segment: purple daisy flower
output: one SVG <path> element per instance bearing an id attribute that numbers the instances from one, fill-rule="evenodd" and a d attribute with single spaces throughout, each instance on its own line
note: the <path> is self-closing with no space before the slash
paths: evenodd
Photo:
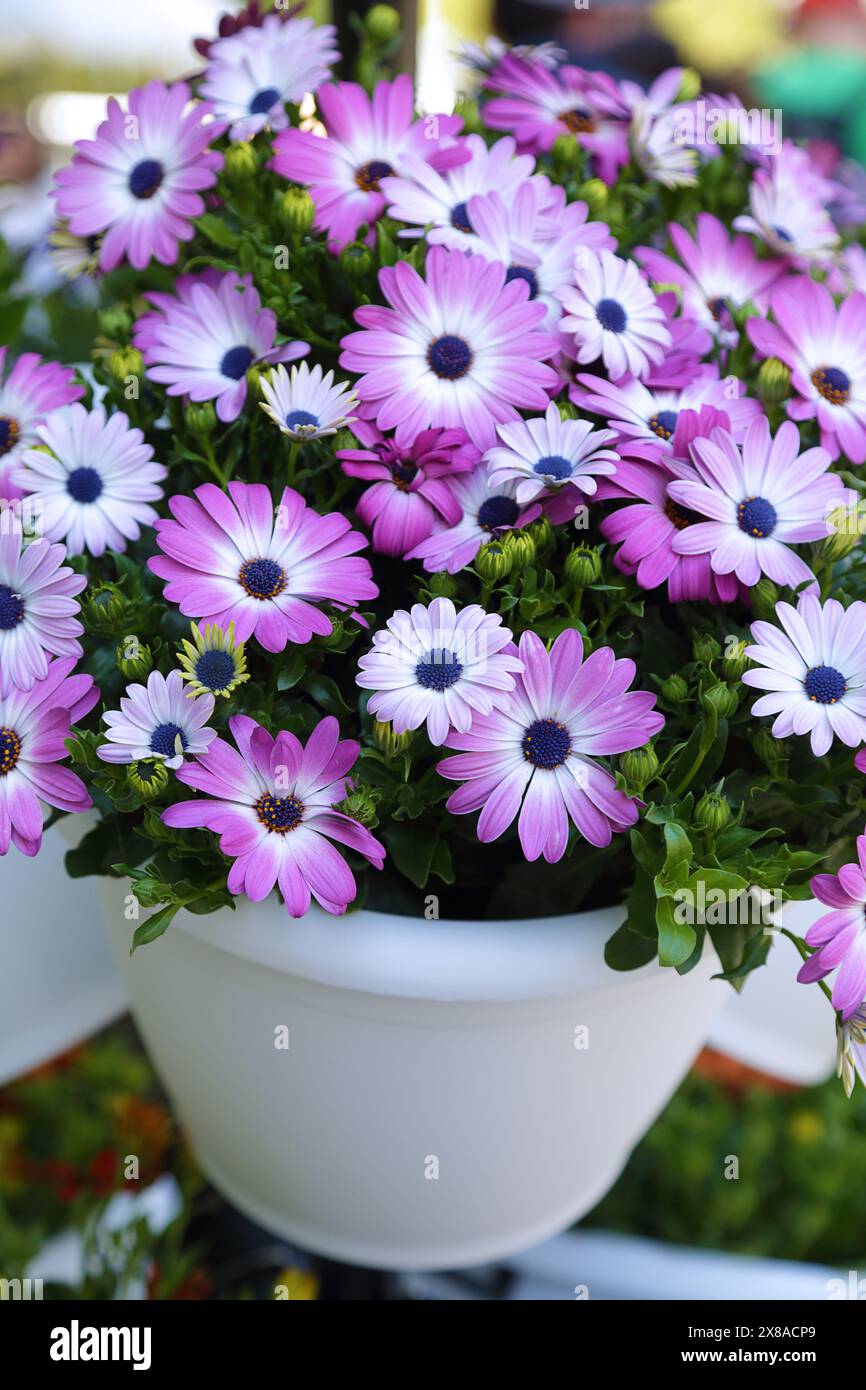
<path id="1" fill-rule="evenodd" d="M 521 507 L 516 498 L 517 482 L 510 482 L 491 487 L 487 467 L 483 464 L 471 471 L 449 480 L 448 485 L 462 511 L 462 517 L 456 524 L 438 529 L 427 539 L 418 544 L 405 554 L 405 560 L 420 559 L 428 572 L 446 571 L 453 575 L 473 562 L 481 546 L 502 536 L 506 531 L 522 527 L 541 515 L 541 504 L 537 502 Z"/>
<path id="2" fill-rule="evenodd" d="M 374 415 L 381 430 L 395 429 L 396 443 L 402 448 L 428 427 L 462 428 L 481 450 L 494 444 L 497 424 L 519 417 L 517 408 L 544 409 L 557 384 L 557 375 L 544 361 L 554 355 L 557 345 L 554 336 L 540 331 L 546 312 L 544 304 L 528 300 L 528 287 L 520 279 L 506 284 L 506 267 L 493 261 L 482 265 L 461 253 L 433 246 L 426 257 L 426 282 L 405 260 L 380 272 L 380 286 L 391 307 L 372 305 L 359 307 L 354 314 L 363 331 L 343 337 L 342 367 L 362 374 L 356 388 L 367 415 Z"/>
<path id="3" fill-rule="evenodd" d="M 714 429 L 709 439 L 695 439 L 690 452 L 701 481 L 672 481 L 668 494 L 679 504 L 707 519 L 681 530 L 671 543 L 678 554 L 708 554 L 715 574 L 734 574 L 747 588 L 757 583 L 764 572 L 776 583 L 794 588 L 815 578 L 806 563 L 789 547 L 795 544 L 818 540 L 830 534 L 829 517 L 834 508 L 844 504 L 844 488 L 838 476 L 827 472 L 832 459 L 825 449 L 815 448 L 798 455 L 800 439 L 796 425 L 785 421 L 772 439 L 767 418 L 759 415 L 750 426 L 740 448 L 725 430 Z"/>
<path id="4" fill-rule="evenodd" d="M 866 293 L 855 292 L 837 307 L 827 287 L 802 276 L 781 286 L 771 297 L 770 310 L 776 323 L 754 317 L 747 321 L 747 333 L 760 354 L 778 357 L 791 368 L 791 382 L 799 398 L 788 403 L 788 413 L 794 420 L 818 419 L 822 444 L 834 459 L 844 452 L 857 465 L 866 461 Z"/>
<path id="5" fill-rule="evenodd" d="M 120 710 L 105 711 L 103 718 L 108 726 L 106 733 L 107 742 L 98 747 L 97 754 L 103 761 L 115 764 L 130 764 L 142 759 L 159 759 L 172 769 L 181 768 L 186 756 L 203 753 L 216 736 L 216 731 L 206 726 L 214 710 L 214 696 L 209 694 L 193 697 L 188 694 L 181 673 L 173 669 L 166 678 L 158 671 L 150 672 L 146 686 L 135 683 L 128 686 L 125 696 L 120 698 Z"/>
<path id="6" fill-rule="evenodd" d="M 68 220 L 72 232 L 83 237 L 105 232 L 100 251 L 100 270 L 111 271 L 126 257 L 136 269 L 144 269 L 153 259 L 170 266 L 178 259 L 178 243 L 193 240 L 192 220 L 206 209 L 200 193 L 214 185 L 224 157 L 207 147 L 223 132 L 223 126 L 203 120 L 213 112 L 209 103 L 197 103 L 188 110 L 191 89 L 183 81 L 168 87 L 156 80 L 129 92 L 127 113 L 112 96 L 107 103 L 107 119 L 100 124 L 93 140 L 78 140 L 72 163 L 58 172 L 55 198 L 58 215 Z"/>
<path id="7" fill-rule="evenodd" d="M 150 503 L 164 496 L 159 483 L 167 474 L 165 466 L 153 462 L 153 448 L 145 442 L 142 431 L 131 426 L 127 416 L 119 411 L 107 418 L 101 406 L 89 411 L 77 403 L 54 412 L 37 433 L 47 449 L 30 449 L 22 455 L 22 465 L 12 471 L 13 480 L 39 501 L 43 531 L 48 540 L 63 540 L 70 555 L 102 555 L 106 549 L 124 552 L 127 542 L 139 539 L 141 525 L 151 526 L 158 515 Z"/>
<path id="8" fill-rule="evenodd" d="M 574 336 L 579 363 L 586 364 L 601 359 L 614 381 L 627 375 L 642 376 L 652 364 L 660 364 L 672 342 L 663 311 L 635 263 L 603 250 L 598 256 L 585 249 L 573 270 L 575 285 L 560 289 L 559 295 L 566 312 L 560 323 L 561 330 Z"/>
<path id="9" fill-rule="evenodd" d="M 215 279 L 212 274 L 179 277 L 175 287 L 176 296 L 154 293 L 146 296 L 156 308 L 137 321 L 133 340 L 148 365 L 148 378 L 166 385 L 168 396 L 186 395 L 195 402 L 215 399 L 218 418 L 229 423 L 240 414 L 247 396 L 247 371 L 252 365 L 290 362 L 309 353 L 309 344 L 291 340 L 275 346 L 277 323 L 274 311 L 262 308 L 259 294 L 248 278 L 229 272 Z"/>
<path id="10" fill-rule="evenodd" d="M 412 82 L 407 74 L 399 74 L 393 82 L 379 81 L 370 97 L 359 84 L 346 82 L 324 85 L 315 93 L 318 111 L 327 131 L 326 139 L 303 130 L 287 129 L 274 142 L 274 157 L 268 166 L 290 181 L 308 185 L 317 210 L 316 224 L 337 250 L 355 237 L 362 223 L 371 225 L 381 217 L 387 204 L 380 180 L 405 173 L 409 156 L 440 169 L 466 156 L 454 138 L 463 126 L 459 116 L 438 115 L 433 129 L 426 118 L 415 120 Z M 431 128 L 438 132 L 432 139 Z"/>
<path id="11" fill-rule="evenodd" d="M 541 64 L 507 54 L 486 79 L 483 85 L 498 94 L 483 109 L 484 120 L 491 129 L 511 131 L 521 146 L 538 153 L 547 153 L 560 135 L 572 135 L 591 154 L 600 177 L 607 183 L 615 182 L 620 168 L 628 162 L 628 110 L 613 79 L 601 72 L 590 73 L 576 66 L 565 65 L 553 72 Z"/>
<path id="12" fill-rule="evenodd" d="M 75 383 L 73 369 L 43 360 L 35 353 L 22 354 L 4 376 L 8 348 L 0 346 L 0 499 L 13 500 L 22 496 L 21 490 L 12 484 L 9 473 L 22 451 L 38 442 L 37 429 L 48 413 L 79 399 L 84 393 L 84 387 Z"/>
<path id="13" fill-rule="evenodd" d="M 245 642 L 253 633 L 266 651 L 281 652 L 289 642 L 306 644 L 314 633 L 326 637 L 333 631 L 330 619 L 313 604 L 327 599 L 345 609 L 378 595 L 368 560 L 353 553 L 367 546 L 367 539 L 337 512 L 322 516 L 308 506 L 298 492 L 286 487 L 276 510 L 266 485 L 230 482 L 227 495 L 211 482 L 196 488 L 194 497 L 174 496 L 168 502 L 174 518 L 156 522 L 158 546 L 163 553 L 148 560 L 150 569 L 166 581 L 165 595 L 188 617 L 202 618 L 223 628 L 234 621 L 237 642 Z"/>
<path id="14" fill-rule="evenodd" d="M 832 253 L 839 241 L 839 235 L 823 204 L 824 198 L 831 195 L 831 185 L 817 173 L 807 151 L 785 140 L 780 153 L 770 158 L 767 168 L 756 170 L 749 188 L 750 214 L 737 216 L 732 224 L 736 230 L 748 232 L 759 238 L 777 255 L 792 257 L 799 262 L 822 261 Z"/>
<path id="15" fill-rule="evenodd" d="M 385 438 L 374 426 L 357 420 L 352 431 L 366 448 L 336 451 L 345 474 L 372 482 L 355 505 L 356 512 L 372 531 L 373 549 L 385 554 L 402 555 L 429 537 L 438 522 L 445 526 L 457 525 L 462 515 L 460 504 L 446 479 L 473 469 L 481 456 L 462 430 L 423 430 L 408 447 L 400 449 L 392 438 Z"/>
<path id="16" fill-rule="evenodd" d="M 503 706 L 514 687 L 514 676 L 523 666 L 514 653 L 511 631 L 503 626 L 501 616 L 487 613 L 478 605 L 468 605 L 458 612 L 449 598 L 435 598 L 428 607 L 416 603 L 409 612 L 397 609 L 384 628 L 374 633 L 372 650 L 359 658 L 358 686 L 377 692 L 368 700 L 368 711 L 378 719 L 391 722 L 397 734 L 418 728 L 425 723 L 432 744 L 443 744 L 449 729 L 469 730 L 475 717 Z"/>
<path id="17" fill-rule="evenodd" d="M 469 733 L 452 732 L 445 747 L 462 751 L 437 765 L 441 776 L 465 783 L 449 797 L 446 808 L 459 815 L 482 809 L 476 833 L 483 843 L 497 839 L 519 814 L 518 833 L 525 857 L 532 862 L 542 854 L 548 862 L 558 862 L 566 851 L 570 818 L 587 841 L 599 847 L 609 844 L 614 831 L 623 832 L 637 821 L 637 804 L 616 788 L 615 779 L 595 759 L 642 746 L 663 727 L 664 717 L 654 709 L 654 694 L 628 690 L 636 670 L 630 659 L 616 660 L 611 648 L 601 647 L 583 661 L 583 641 L 578 631 L 569 628 L 557 637 L 549 653 L 535 633 L 524 632 L 518 649 L 524 670 L 506 707 L 475 718 Z"/>
<path id="18" fill-rule="evenodd" d="M 72 657 L 51 661 L 44 677 L 25 691 L 15 688 L 0 699 L 0 855 L 5 855 L 13 843 L 25 856 L 36 856 L 41 845 L 43 821 L 41 802 L 72 814 L 88 810 L 92 803 L 83 781 L 69 769 L 54 766 L 69 756 L 65 743 L 72 724 L 89 712 L 100 696 L 89 674 L 70 675 L 76 663 Z"/>
<path id="19" fill-rule="evenodd" d="M 38 539 L 25 546 L 22 531 L 16 518 L 4 513 L 4 525 L 0 529 L 0 694 L 6 695 L 13 686 L 28 691 L 35 682 L 46 678 L 49 654 L 77 659 L 83 653 L 78 638 L 84 629 L 77 619 L 79 607 L 76 597 L 86 587 L 87 578 L 62 565 L 66 555 L 65 546 Z"/>
<path id="20" fill-rule="evenodd" d="M 572 515 L 583 494 L 593 496 L 598 488 L 596 477 L 615 474 L 619 456 L 609 447 L 616 437 L 612 430 L 594 430 L 586 420 L 563 420 L 556 404 L 551 402 L 543 416 L 498 427 L 501 445 L 490 450 L 485 457 L 491 489 L 508 480 L 516 483 L 516 502 L 523 506 L 543 496 L 549 497 L 566 492 L 573 498 Z"/>
<path id="21" fill-rule="evenodd" d="M 831 990 L 832 1003 L 845 1021 L 858 1012 L 866 999 L 866 835 L 857 836 L 858 862 L 845 864 L 836 875 L 818 874 L 811 879 L 810 886 L 815 899 L 832 909 L 819 919 L 806 934 L 806 942 L 817 949 L 800 968 L 797 978 L 802 983 L 812 983 L 839 969 Z"/>
<path id="22" fill-rule="evenodd" d="M 568 392 L 572 402 L 582 409 L 601 415 L 624 443 L 631 441 L 657 445 L 666 453 L 670 453 L 679 415 L 685 411 L 699 411 L 705 407 L 712 407 L 726 415 L 734 439 L 740 443 L 752 421 L 763 412 L 760 403 L 745 396 L 745 384 L 739 381 L 732 383 L 730 378 L 719 379 L 717 367 L 705 363 L 696 369 L 687 385 L 673 389 L 660 389 L 628 377 L 614 383 L 592 374 L 580 373 Z M 732 386 L 740 394 L 731 397 Z"/>
<path id="23" fill-rule="evenodd" d="M 776 613 L 783 630 L 762 620 L 754 622 L 751 629 L 754 642 L 745 652 L 756 665 L 741 677 L 747 685 L 770 692 L 760 697 L 751 708 L 753 716 L 775 715 L 772 732 L 776 738 L 809 734 L 813 754 L 823 756 L 836 738 L 851 748 L 866 742 L 866 604 L 857 600 L 846 609 L 834 598 L 822 604 L 813 595 L 803 594 L 796 609 L 784 602 L 776 604 Z"/>
<path id="24" fill-rule="evenodd" d="M 669 224 L 668 231 L 679 261 L 649 247 L 638 247 L 633 255 L 655 282 L 677 285 L 681 288 L 683 311 L 706 329 L 724 346 L 733 347 L 739 339 L 729 310 L 752 301 L 761 312 L 766 312 L 771 287 L 786 273 L 786 263 L 769 259 L 759 260 L 747 238 L 743 236 L 730 237 L 723 223 L 709 213 L 698 213 L 694 238 L 676 223 Z"/>
<path id="25" fill-rule="evenodd" d="M 277 14 L 265 16 L 260 25 L 247 27 L 210 45 L 208 67 L 201 85 L 201 94 L 211 100 L 216 119 L 229 125 L 229 138 L 233 141 L 250 140 L 261 130 L 283 131 L 289 123 L 284 105 L 288 102 L 299 103 L 306 92 L 315 91 L 330 75 L 330 66 L 341 58 L 335 46 L 336 31 L 332 25 L 315 26 L 311 18 L 284 19 Z"/>
<path id="26" fill-rule="evenodd" d="M 321 720 L 304 747 L 291 732 L 280 732 L 275 739 L 251 718 L 237 714 L 228 721 L 239 752 L 223 739 L 216 739 L 196 763 L 189 763 L 178 773 L 178 780 L 205 794 L 204 798 L 173 804 L 163 812 L 163 822 L 176 828 L 206 828 L 219 835 L 221 852 L 235 860 L 228 877 L 228 890 L 261 902 L 277 885 L 290 915 L 297 918 L 307 913 L 312 897 L 328 912 L 340 916 L 356 895 L 355 879 L 331 839 L 359 853 L 377 868 L 382 868 L 386 850 L 363 825 L 335 809 L 347 794 L 347 774 L 358 758 L 359 746 L 354 740 L 339 740 L 338 722 L 331 716 Z"/>

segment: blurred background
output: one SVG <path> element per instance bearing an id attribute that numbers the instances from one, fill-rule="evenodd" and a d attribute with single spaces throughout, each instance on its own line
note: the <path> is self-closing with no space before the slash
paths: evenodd
<path id="1" fill-rule="evenodd" d="M 822 1002 L 814 1043 L 806 1037 L 791 986 L 795 964 L 782 960 L 778 994 L 753 1011 L 734 1011 L 634 1155 L 616 1186 L 574 1232 L 507 1265 L 444 1276 L 393 1277 L 345 1269 L 289 1248 L 228 1209 L 199 1173 L 129 1021 L 111 985 L 93 1020 L 121 1015 L 109 1028 L 0 1088 L 0 1279 L 35 1273 L 46 1280 L 46 1296 L 104 1298 L 272 1298 L 278 1286 L 292 1298 L 573 1298 L 575 1285 L 589 1285 L 592 1298 L 866 1297 L 866 1102 L 860 1085 L 849 1102 L 832 1072 L 832 1015 Z M 696 67 L 710 92 L 735 93 L 749 105 L 785 109 L 785 135 L 831 141 L 846 155 L 866 164 L 866 13 L 858 0 L 732 0 L 714 7 L 701 0 L 548 0 L 425 0 L 399 8 L 404 20 L 404 66 L 414 66 L 422 108 L 445 111 L 476 86 L 473 71 L 458 55 L 462 44 L 481 44 L 491 34 L 514 43 L 554 41 L 577 63 L 647 83 L 673 62 Z M 64 287 L 46 250 L 51 216 L 47 195 L 54 169 L 68 160 L 72 141 L 93 133 L 109 93 L 120 94 L 151 76 L 174 78 L 201 68 L 191 36 L 212 37 L 228 0 L 148 0 L 146 7 L 89 0 L 65 7 L 52 0 L 0 0 L 0 238 L 0 343 L 41 348 L 60 338 L 70 361 L 85 356 L 96 332 L 92 299 L 81 281 Z M 314 0 L 307 12 L 339 24 L 343 53 L 351 55 L 363 5 Z M 1 868 L 7 924 L 27 909 L 6 865 Z M 123 1154 L 139 1154 L 142 1171 L 127 1185 L 116 1177 Z"/>

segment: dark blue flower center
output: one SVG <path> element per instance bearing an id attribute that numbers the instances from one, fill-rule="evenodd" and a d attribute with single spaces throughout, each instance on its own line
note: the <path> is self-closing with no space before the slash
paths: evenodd
<path id="1" fill-rule="evenodd" d="M 513 527 L 519 515 L 519 506 L 513 498 L 505 495 L 495 495 L 485 500 L 478 511 L 478 524 L 482 529 L 493 532 L 499 529 Z"/>
<path id="2" fill-rule="evenodd" d="M 570 478 L 572 474 L 572 463 L 563 456 L 556 455 L 543 457 L 534 464 L 534 472 L 539 475 L 551 477 L 559 480 Z"/>
<path id="3" fill-rule="evenodd" d="M 623 307 L 618 301 L 608 298 L 604 298 L 597 303 L 596 310 L 596 316 L 603 329 L 619 334 L 625 330 L 627 323 L 627 315 Z"/>
<path id="4" fill-rule="evenodd" d="M 0 776 L 5 776 L 14 769 L 20 756 L 21 748 L 21 740 L 15 732 L 7 727 L 2 727 L 0 731 Z"/>
<path id="5" fill-rule="evenodd" d="M 12 450 L 20 435 L 20 429 L 17 420 L 7 416 L 0 416 L 0 456 L 4 455 Z"/>
<path id="6" fill-rule="evenodd" d="M 531 268 L 520 265 L 511 265 L 506 273 L 506 284 L 518 279 L 525 282 L 529 288 L 529 298 L 533 299 L 537 296 L 539 288 L 537 277 L 535 273 Z"/>
<path id="7" fill-rule="evenodd" d="M 195 662 L 195 675 L 199 683 L 208 690 L 219 691 L 229 686 L 234 679 L 236 674 L 234 661 L 229 653 L 218 649 L 210 649 L 201 654 Z"/>
<path id="8" fill-rule="evenodd" d="M 67 492 L 77 502 L 83 504 L 90 504 L 97 500 L 103 490 L 103 481 L 97 470 L 87 466 L 83 466 L 73 470 L 67 477 Z"/>
<path id="9" fill-rule="evenodd" d="M 738 524 L 741 531 L 757 538 L 766 538 L 771 535 L 777 524 L 777 514 L 775 509 L 769 501 L 762 497 L 755 496 L 744 500 L 739 505 L 737 511 Z"/>
<path id="10" fill-rule="evenodd" d="M 522 741 L 522 749 L 524 758 L 536 767 L 550 770 L 563 765 L 572 748 L 571 738 L 566 728 L 552 717 L 534 721 L 525 731 Z"/>
<path id="11" fill-rule="evenodd" d="M 678 416 L 678 412 L 671 410 L 661 410 L 649 419 L 648 424 L 650 430 L 660 438 L 668 441 L 673 437 L 676 427 Z"/>
<path id="12" fill-rule="evenodd" d="M 249 596 L 262 601 L 273 599 L 281 593 L 286 585 L 286 575 L 281 566 L 271 559 L 259 558 L 244 562 L 239 572 L 238 578 L 241 585 Z"/>
<path id="13" fill-rule="evenodd" d="M 780 240 L 787 244 L 793 244 L 794 238 L 792 234 L 786 229 L 780 226 L 772 226 L 771 229 Z"/>
<path id="14" fill-rule="evenodd" d="M 408 490 L 418 473 L 418 467 L 413 461 L 391 462 L 390 467 L 395 484 L 399 489 L 404 491 Z"/>
<path id="15" fill-rule="evenodd" d="M 473 354 L 468 344 L 462 338 L 452 335 L 444 335 L 430 344 L 427 354 L 428 363 L 436 375 L 442 379 L 455 380 L 461 378 L 468 372 L 473 360 Z"/>
<path id="16" fill-rule="evenodd" d="M 318 428 L 320 423 L 317 416 L 307 411 L 298 409 L 288 413 L 285 418 L 285 424 L 290 429 L 296 429 L 306 427 Z"/>
<path id="17" fill-rule="evenodd" d="M 358 169 L 355 176 L 356 183 L 364 192 L 380 192 L 380 179 L 393 175 L 394 171 L 390 164 L 382 160 L 374 160 L 365 164 Z"/>
<path id="18" fill-rule="evenodd" d="M 847 684 L 844 677 L 836 668 L 822 665 L 811 668 L 806 674 L 804 681 L 804 686 L 808 696 L 811 701 L 823 704 L 836 704 L 847 691 Z"/>
<path id="19" fill-rule="evenodd" d="M 278 89 L 273 87 L 268 87 L 258 91 L 249 102 L 249 113 L 252 115 L 265 114 L 272 108 L 279 99 L 280 93 Z"/>
<path id="20" fill-rule="evenodd" d="M 302 820 L 305 808 L 303 803 L 295 796 L 277 797 L 270 793 L 264 793 L 255 804 L 255 810 L 259 820 L 270 832 L 285 834 L 294 829 Z"/>
<path id="21" fill-rule="evenodd" d="M 176 742 L 179 736 L 182 749 L 186 749 L 187 741 L 184 733 L 180 726 L 172 722 L 166 722 L 158 725 L 152 732 L 150 743 L 150 750 L 167 758 L 177 757 L 177 749 Z"/>
<path id="22" fill-rule="evenodd" d="M 223 375 L 236 381 L 243 377 L 254 360 L 254 353 L 247 345 L 238 345 L 227 350 L 221 361 L 220 370 Z"/>
<path id="23" fill-rule="evenodd" d="M 22 598 L 10 586 L 0 584 L 0 630 L 10 630 L 17 626 L 23 619 L 25 610 Z"/>
<path id="24" fill-rule="evenodd" d="M 443 648 L 431 650 L 426 659 L 418 662 L 415 671 L 416 678 L 419 684 L 426 689 L 443 691 L 454 685 L 462 673 L 464 667 L 455 654 Z"/>
<path id="25" fill-rule="evenodd" d="M 472 233 L 473 229 L 468 211 L 466 202 L 460 202 L 454 206 L 451 212 L 450 219 L 452 227 L 464 233 Z"/>
<path id="26" fill-rule="evenodd" d="M 707 301 L 707 305 L 713 317 L 716 321 L 720 321 L 723 314 L 727 309 L 727 300 L 721 296 Z"/>
<path id="27" fill-rule="evenodd" d="M 129 173 L 128 186 L 134 197 L 143 200 L 151 198 L 158 190 L 163 180 L 164 172 L 162 164 L 154 159 L 144 159 L 136 164 Z"/>
<path id="28" fill-rule="evenodd" d="M 811 381 L 822 397 L 835 405 L 844 405 L 849 400 L 851 392 L 851 382 L 849 377 L 842 369 L 834 367 L 825 367 L 817 369 L 812 375 Z"/>

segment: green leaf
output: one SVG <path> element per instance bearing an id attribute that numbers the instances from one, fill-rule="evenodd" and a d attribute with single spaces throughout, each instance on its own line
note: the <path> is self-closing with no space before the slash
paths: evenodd
<path id="1" fill-rule="evenodd" d="M 656 920 L 659 932 L 659 961 L 662 966 L 677 966 L 683 964 L 690 956 L 695 949 L 697 938 L 695 929 L 687 924 L 677 921 L 675 913 L 677 905 L 673 898 L 667 897 L 659 900 L 656 909 Z"/>
<path id="2" fill-rule="evenodd" d="M 155 913 L 139 926 L 135 931 L 130 949 L 130 956 L 141 946 L 149 943 L 159 938 L 166 930 L 173 920 L 180 908 L 181 904 L 169 904 Z"/>
<path id="3" fill-rule="evenodd" d="M 655 958 L 657 951 L 656 941 L 637 934 L 624 922 L 607 941 L 604 951 L 605 962 L 610 968 L 619 971 L 628 971 L 636 969 L 646 964 Z"/>
<path id="4" fill-rule="evenodd" d="M 196 219 L 195 225 L 210 241 L 221 249 L 228 250 L 234 250 L 241 244 L 241 234 L 232 230 L 226 223 L 223 218 L 214 213 L 205 213 Z"/>

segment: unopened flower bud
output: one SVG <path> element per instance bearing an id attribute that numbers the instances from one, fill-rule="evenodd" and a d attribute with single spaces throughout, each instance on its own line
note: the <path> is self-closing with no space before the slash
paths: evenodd
<path id="1" fill-rule="evenodd" d="M 240 141 L 230 144 L 226 152 L 224 162 L 224 172 L 229 181 L 233 183 L 239 183 L 245 180 L 254 178 L 258 173 L 259 163 L 256 152 L 251 141 Z"/>
<path id="2" fill-rule="evenodd" d="M 144 371 L 144 363 L 141 351 L 129 346 L 115 349 L 108 357 L 108 366 L 111 374 L 118 382 L 124 382 L 129 377 L 141 377 Z"/>
<path id="3" fill-rule="evenodd" d="M 842 504 L 830 513 L 827 519 L 829 535 L 820 544 L 820 552 L 824 558 L 833 562 L 843 559 L 855 549 L 866 532 L 866 498 L 858 497 L 849 505 Z"/>
<path id="4" fill-rule="evenodd" d="M 377 747 L 383 752 L 389 755 L 393 755 L 403 752 L 410 746 L 413 736 L 411 731 L 399 734 L 395 733 L 391 722 L 375 720 L 373 726 L 373 740 Z"/>
<path id="5" fill-rule="evenodd" d="M 132 328 L 132 317 L 126 308 L 122 305 L 114 305 L 101 310 L 98 315 L 98 322 L 100 331 L 105 337 L 115 340 L 127 338 Z"/>
<path id="6" fill-rule="evenodd" d="M 542 558 L 546 557 L 554 547 L 555 537 L 552 525 L 547 517 L 543 515 L 534 521 L 528 529 L 536 544 L 538 556 Z"/>
<path id="7" fill-rule="evenodd" d="M 682 70 L 679 90 L 676 98 L 676 102 L 684 102 L 693 100 L 700 94 L 702 86 L 700 74 L 694 68 L 687 67 Z"/>
<path id="8" fill-rule="evenodd" d="M 120 671 L 128 680 L 142 682 L 146 680 L 152 669 L 152 654 L 148 646 L 139 642 L 135 636 L 127 636 L 118 644 L 116 652 L 116 663 Z"/>
<path id="9" fill-rule="evenodd" d="M 577 164 L 581 153 L 580 147 L 573 134 L 562 134 L 555 139 L 551 151 L 554 163 L 561 168 L 570 168 Z"/>
<path id="10" fill-rule="evenodd" d="M 506 578 L 511 571 L 513 563 L 512 555 L 504 543 L 497 541 L 491 541 L 482 546 L 476 555 L 475 564 L 476 571 L 483 580 L 490 581 L 496 581 Z"/>
<path id="11" fill-rule="evenodd" d="M 376 4 L 367 13 L 365 17 L 365 25 L 370 36 L 378 43 L 385 43 L 397 35 L 400 28 L 400 15 L 394 7 L 386 4 Z"/>
<path id="12" fill-rule="evenodd" d="M 720 656 L 722 649 L 717 640 L 707 633 L 698 633 L 693 637 L 692 650 L 695 661 L 708 664 Z"/>
<path id="13" fill-rule="evenodd" d="M 293 186 L 288 188 L 282 196 L 281 205 L 281 213 L 283 220 L 290 230 L 298 235 L 302 235 L 311 229 L 315 216 L 315 206 L 309 192 L 304 188 Z"/>
<path id="14" fill-rule="evenodd" d="M 205 437 L 211 434 L 217 425 L 217 416 L 212 402 L 207 400 L 202 402 L 189 402 L 185 408 L 184 415 L 186 423 L 193 434 L 200 437 Z"/>
<path id="15" fill-rule="evenodd" d="M 695 810 L 695 821 L 711 832 L 717 833 L 724 829 L 729 823 L 731 819 L 731 808 L 725 797 L 717 794 L 708 792 L 703 795 L 699 801 Z"/>
<path id="16" fill-rule="evenodd" d="M 456 578 L 446 571 L 440 571 L 431 575 L 425 584 L 432 597 L 454 598 L 459 587 Z"/>
<path id="17" fill-rule="evenodd" d="M 340 266 L 349 278 L 355 280 L 360 280 L 370 272 L 373 267 L 373 256 L 369 247 L 362 242 L 354 241 L 345 246 L 340 254 Z"/>
<path id="18" fill-rule="evenodd" d="M 597 548 L 583 546 L 579 546 L 572 549 L 565 560 L 564 569 L 565 577 L 573 587 L 583 589 L 597 581 L 601 573 L 602 565 L 601 557 Z"/>
<path id="19" fill-rule="evenodd" d="M 536 556 L 537 550 L 535 541 L 530 533 L 524 529 L 516 529 L 507 533 L 503 539 L 503 543 L 511 555 L 513 569 L 518 570 L 532 564 Z"/>
<path id="20" fill-rule="evenodd" d="M 567 398 L 566 400 L 559 402 L 557 406 L 560 416 L 563 421 L 576 420 L 581 418 L 580 412 L 577 406 Z"/>
<path id="21" fill-rule="evenodd" d="M 723 663 L 723 673 L 729 681 L 739 680 L 749 665 L 749 659 L 746 654 L 747 641 L 739 641 L 726 648 Z"/>
<path id="22" fill-rule="evenodd" d="M 601 178 L 593 178 L 580 185 L 577 191 L 577 197 L 588 205 L 589 219 L 597 218 L 605 209 L 609 200 L 609 191 L 608 186 Z"/>
<path id="23" fill-rule="evenodd" d="M 726 719 L 735 713 L 739 704 L 739 698 L 736 690 L 724 683 L 720 683 L 703 692 L 702 701 L 705 708 L 714 710 L 720 719 Z"/>
<path id="24" fill-rule="evenodd" d="M 85 594 L 82 603 L 82 614 L 88 631 L 100 636 L 111 635 L 119 626 L 122 635 L 130 603 L 120 589 L 114 584 L 90 585 Z"/>
<path id="25" fill-rule="evenodd" d="M 647 785 L 655 776 L 659 767 L 659 760 L 652 746 L 647 746 L 625 752 L 620 759 L 620 767 L 629 784 L 638 792 L 642 792 Z"/>
<path id="26" fill-rule="evenodd" d="M 778 589 L 774 582 L 764 575 L 750 590 L 753 611 L 756 617 L 763 620 L 773 622 L 776 618 L 776 606 L 779 596 Z"/>
<path id="27" fill-rule="evenodd" d="M 675 704 L 685 701 L 688 695 L 688 686 L 686 681 L 680 674 L 674 674 L 665 679 L 661 687 L 661 695 L 668 703 Z"/>
<path id="28" fill-rule="evenodd" d="M 788 746 L 786 742 L 774 737 L 769 728 L 762 725 L 753 735 L 752 744 L 757 755 L 770 770 L 776 770 L 788 757 Z"/>
<path id="29" fill-rule="evenodd" d="M 780 403 L 789 397 L 791 388 L 791 371 L 789 367 L 776 357 L 769 357 L 761 363 L 757 377 L 757 392 L 762 401 L 766 404 Z"/>
<path id="30" fill-rule="evenodd" d="M 147 760 L 143 759 L 129 765 L 127 773 L 128 782 L 132 790 L 144 801 L 154 798 L 169 784 L 169 772 L 162 759 Z"/>
<path id="31" fill-rule="evenodd" d="M 364 826 L 374 826 L 377 822 L 377 810 L 378 794 L 371 788 L 362 787 L 354 790 L 349 793 L 339 808 L 342 812 Z"/>

